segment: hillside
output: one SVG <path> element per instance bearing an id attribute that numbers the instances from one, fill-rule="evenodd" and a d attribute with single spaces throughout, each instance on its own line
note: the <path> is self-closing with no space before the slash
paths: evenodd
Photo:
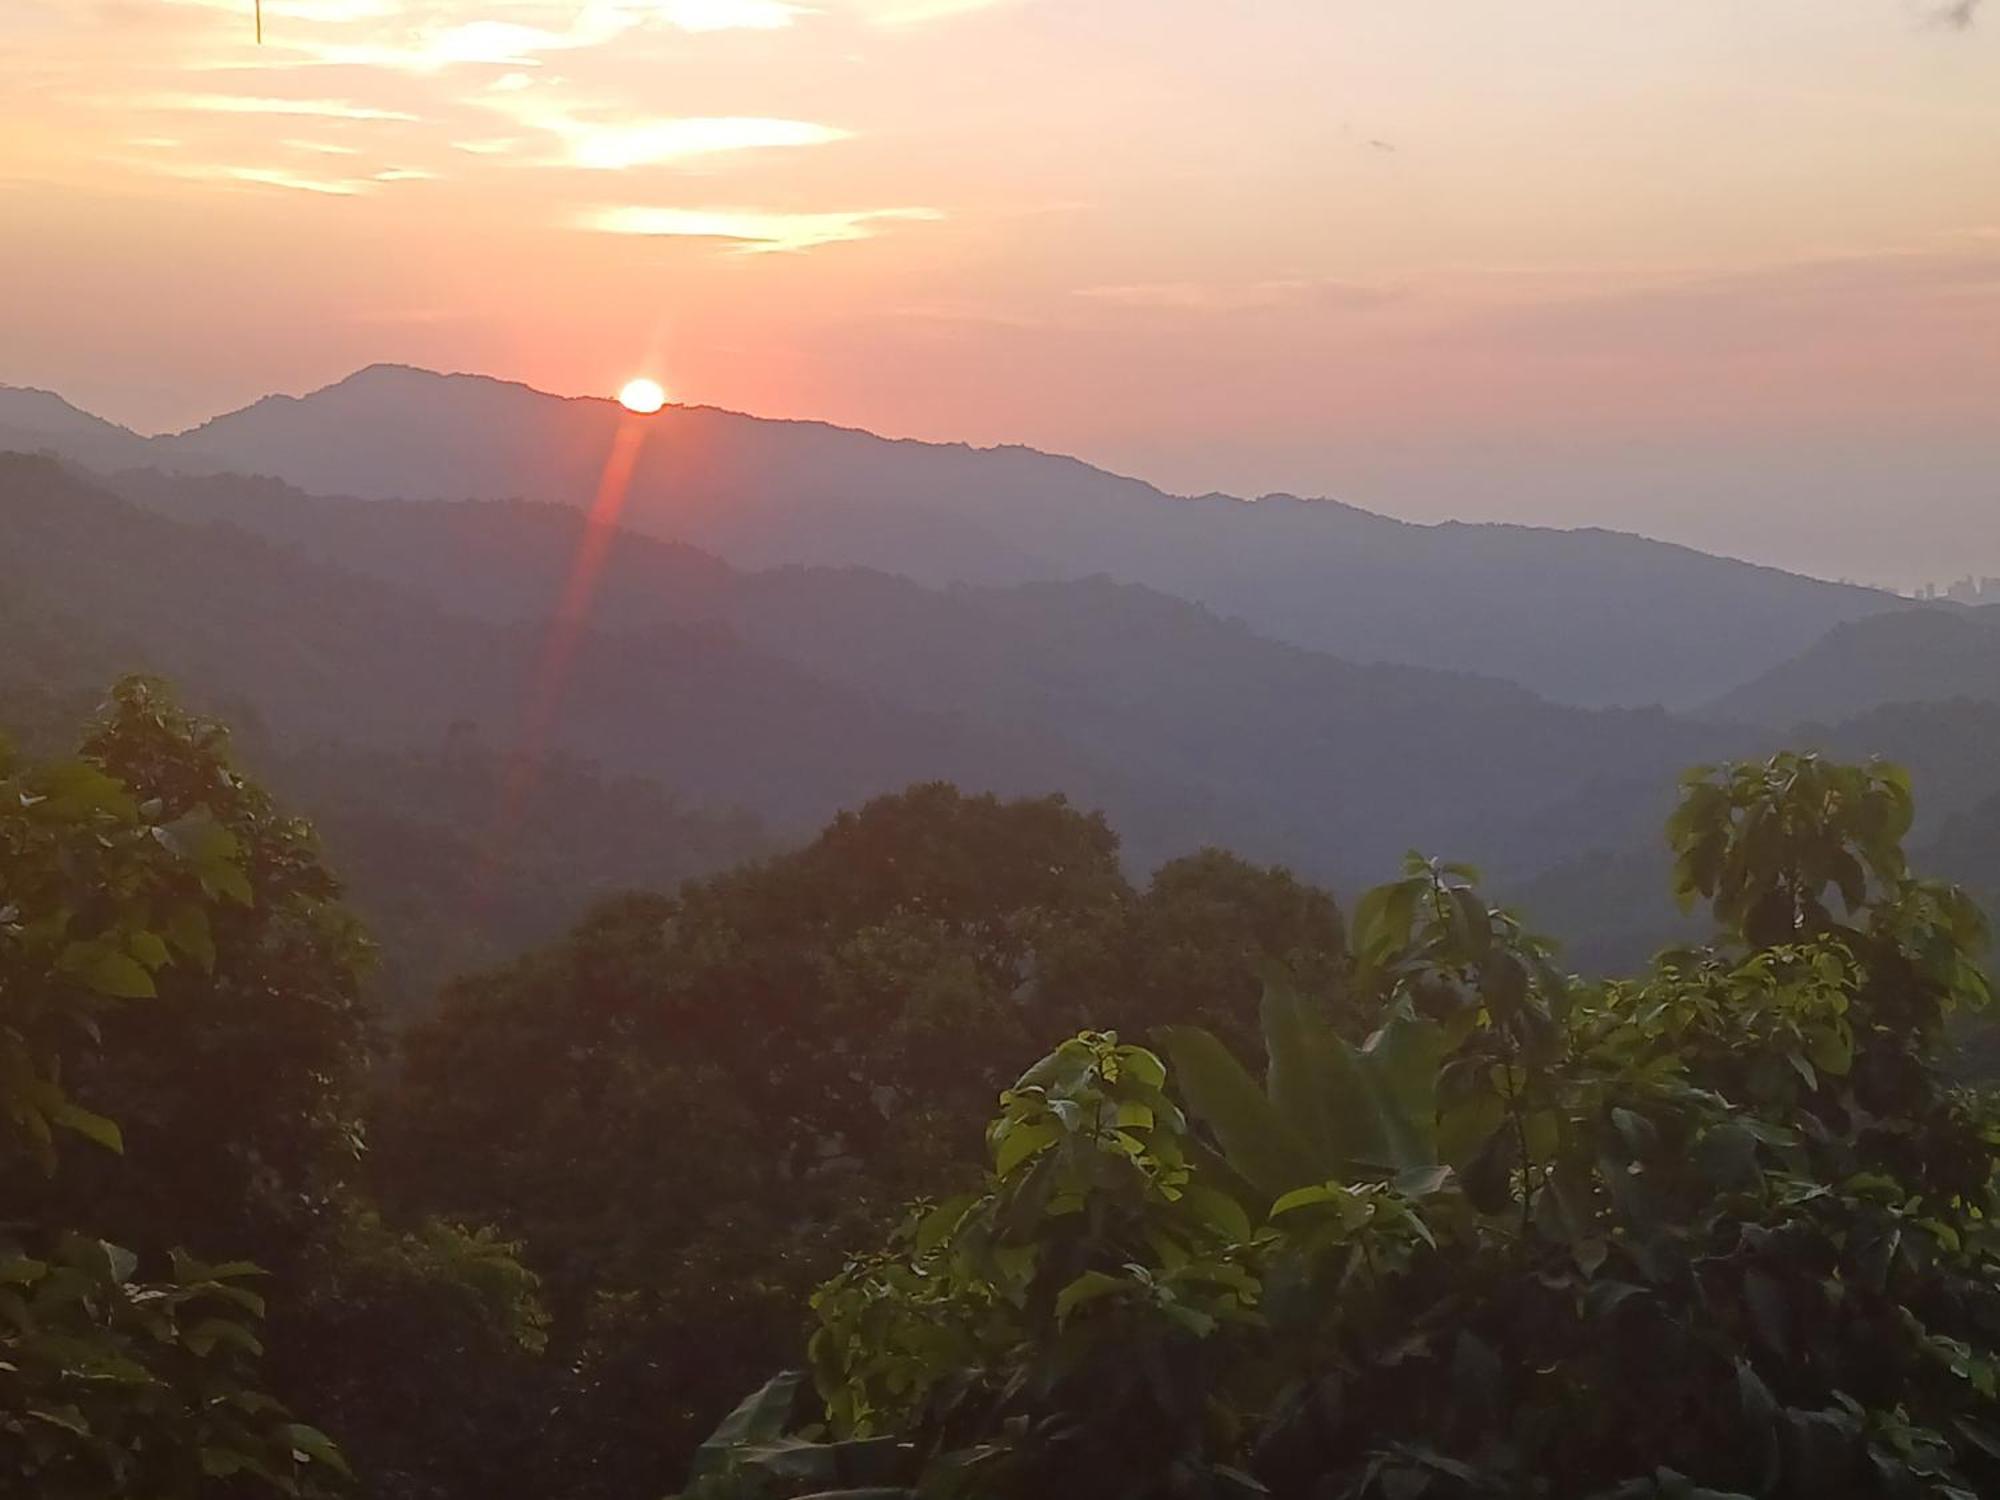
<path id="1" fill-rule="evenodd" d="M 1165 593 L 1106 580 L 934 589 L 871 570 L 787 567 L 746 574 L 686 546 L 623 534 L 608 551 L 592 613 L 603 627 L 641 634 L 657 625 L 723 631 L 827 682 L 916 711 L 1068 748 L 1073 758 L 1179 791 L 1167 819 L 1115 786 L 1101 789 L 1141 862 L 1205 841 L 1291 862 L 1330 881 L 1364 882 L 1419 844 L 1525 871 L 1649 826 L 1678 765 L 1721 750 L 1725 736 L 1655 711 L 1589 711 L 1563 707 L 1494 679 L 1386 665 L 1363 667 L 1274 641 Z M 341 568 L 383 579 L 499 625 L 539 618 L 559 594 L 581 531 L 573 511 L 537 504 L 363 502 L 310 498 L 269 481 L 131 473 L 114 481 L 127 496 L 179 517 L 225 518 Z M 1093 796 L 1072 782 L 1050 781 L 1085 802 Z"/>
<path id="2" fill-rule="evenodd" d="M 1893 703 L 1940 702 L 1957 698 L 2000 701 L 2000 607 L 1968 608 L 1952 605 L 1911 606 L 1838 626 L 1802 653 L 1748 682 L 1710 705 L 1716 716 L 1781 727 L 1808 722 L 1828 723 Z"/>
<path id="3" fill-rule="evenodd" d="M 639 442 L 623 521 L 636 530 L 696 545 L 745 568 L 795 564 L 876 567 L 929 585 L 1025 583 L 1104 575 L 1170 592 L 1245 621 L 1262 634 L 1359 662 L 1388 661 L 1504 677 L 1557 700 L 1586 704 L 1690 704 L 1708 699 L 1805 648 L 1834 624 L 1885 608 L 1891 598 L 1617 533 L 1490 525 L 1411 525 L 1329 500 L 1181 498 L 1072 460 L 1014 447 L 990 449 L 891 440 L 819 423 L 763 419 L 701 407 L 676 407 L 636 420 L 605 399 L 560 398 L 488 378 L 376 365 L 304 398 L 273 396 L 174 437 L 145 441 L 147 460 L 194 471 L 269 474 L 314 492 L 382 498 L 525 498 L 588 506 L 620 430 Z"/>

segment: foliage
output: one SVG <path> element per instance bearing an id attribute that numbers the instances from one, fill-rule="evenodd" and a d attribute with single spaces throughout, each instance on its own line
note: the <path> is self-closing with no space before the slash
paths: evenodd
<path id="1" fill-rule="evenodd" d="M 134 892 L 131 920 L 157 929 L 157 945 L 127 932 L 122 957 L 145 971 L 143 979 L 108 951 L 96 961 L 149 1004 L 120 1006 L 102 1017 L 99 1044 L 69 1056 L 64 1084 L 76 1101 L 98 1114 L 116 1115 L 126 1136 L 122 1155 L 85 1157 L 53 1180 L 11 1182 L 9 1195 L 56 1219 L 88 1212 L 99 1228 L 129 1244 L 189 1245 L 205 1255 L 246 1255 L 277 1269 L 318 1229 L 334 1185 L 352 1171 L 362 1149 L 356 1118 L 368 1036 L 358 991 L 369 952 L 306 823 L 283 812 L 233 765 L 222 726 L 183 714 L 156 683 L 130 678 L 119 684 L 83 742 L 78 764 L 108 798 L 112 787 L 145 812 L 146 844 L 178 855 L 189 872 L 179 889 Z M 119 877 L 102 869 L 80 871 L 86 900 L 102 901 Z"/>
<path id="2" fill-rule="evenodd" d="M 7 1490 L 53 1497 L 222 1494 L 251 1482 L 299 1494 L 345 1473 L 339 1453 L 319 1430 L 292 1421 L 255 1380 L 263 1299 L 247 1283 L 256 1270 L 242 1261 L 210 1266 L 179 1252 L 168 1258 L 167 1275 L 142 1278 L 137 1254 L 77 1229 L 50 1210 L 61 1198 L 23 1205 L 15 1193 L 17 1220 L 0 1228 L 0 1478 Z M 80 1101 L 70 1081 L 123 1010 L 161 1004 L 162 989 L 217 965 L 217 936 L 257 901 L 245 844 L 205 803 L 173 802 L 124 776 L 104 757 L 29 765 L 0 750 L 0 1166 L 17 1182 L 73 1164 L 76 1150 L 118 1153 L 127 1137 L 115 1120 Z M 121 707 L 150 703 L 150 688 L 134 683 L 121 690 Z"/>
<path id="3" fill-rule="evenodd" d="M 406 1229 L 387 1224 L 376 1209 L 344 1195 L 335 1222 L 292 1270 L 271 1320 L 272 1381 L 341 1438 L 372 1496 L 387 1500 L 547 1493 L 532 1489 L 542 1414 L 555 1396 L 557 1372 L 545 1359 L 547 1320 L 536 1277 L 521 1264 L 520 1247 L 487 1230 L 471 1230 L 431 1217 Z"/>
<path id="4" fill-rule="evenodd" d="M 1269 1069 L 1262 1089 L 1199 1034 L 1167 1031 L 1159 1057 L 1097 1033 L 1067 1042 L 1005 1095 L 983 1184 L 967 1197 L 920 1207 L 883 1251 L 857 1258 L 817 1295 L 810 1352 L 817 1410 L 796 1383 L 767 1386 L 701 1454 L 687 1494 L 713 1500 L 834 1492 L 934 1496 L 1735 1496 L 1967 1497 L 2000 1487 L 2000 1255 L 1993 1170 L 2000 1118 L 1984 1098 L 1950 1087 L 1937 1066 L 1944 1026 L 1957 1009 L 1987 1005 L 1978 915 L 1959 893 L 1910 878 L 1899 853 L 1910 801 L 1896 772 L 1783 757 L 1690 778 L 1671 828 L 1684 890 L 1708 900 L 1721 929 L 1710 947 L 1668 953 L 1643 977 L 1591 987 L 1555 975 L 1544 944 L 1477 898 L 1467 871 L 1421 862 L 1356 907 L 1349 1001 L 1372 1007 L 1377 1028 L 1357 1046 L 1328 1013 L 1273 985 L 1263 1016 Z"/>
<path id="5" fill-rule="evenodd" d="M 932 784 L 867 804 L 798 852 L 663 895 L 605 901 L 566 942 L 459 985 L 438 1014 L 407 1034 L 404 1071 L 374 1124 L 379 1181 L 397 1209 L 499 1224 L 544 1278 L 555 1357 L 568 1372 L 543 1443 L 549 1480 L 585 1495 L 629 1493 L 679 1466 L 743 1388 L 797 1340 L 805 1297 L 853 1245 L 880 1237 L 907 1196 L 952 1188 L 994 1097 L 1041 1050 L 1042 1040 L 1089 1024 L 1139 1026 L 1145 1017 L 1254 1028 L 1256 968 L 1266 955 L 1316 977 L 1344 964 L 1339 917 L 1326 893 L 1213 851 L 1168 866 L 1143 893 L 1126 882 L 1109 828 L 1054 798 L 1007 803 Z"/>

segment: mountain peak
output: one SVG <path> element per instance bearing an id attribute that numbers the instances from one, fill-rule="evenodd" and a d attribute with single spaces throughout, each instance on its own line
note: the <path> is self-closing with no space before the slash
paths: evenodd
<path id="1" fill-rule="evenodd" d="M 119 436 L 137 438 L 130 430 L 85 411 L 58 394 L 41 388 L 0 384 L 0 428 L 16 428 L 42 432 L 54 436 Z"/>

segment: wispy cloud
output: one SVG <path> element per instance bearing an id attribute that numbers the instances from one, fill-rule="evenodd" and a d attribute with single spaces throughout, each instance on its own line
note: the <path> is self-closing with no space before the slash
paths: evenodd
<path id="1" fill-rule="evenodd" d="M 348 156 L 360 154 L 359 148 L 351 145 L 294 138 L 283 139 L 279 144 L 291 149 L 318 154 Z"/>
<path id="2" fill-rule="evenodd" d="M 937 221 L 945 217 L 939 210 L 921 207 L 796 213 L 748 209 L 693 209 L 628 205 L 591 209 L 578 219 L 580 227 L 620 235 L 679 237 L 725 241 L 748 253 L 797 252 L 835 243 L 873 238 L 879 225 L 893 221 Z"/>
<path id="3" fill-rule="evenodd" d="M 338 99 L 303 99 L 225 94 L 171 93 L 142 97 L 130 106 L 143 110 L 156 111 L 293 116 L 362 121 L 413 122 L 420 117 L 408 112 L 361 105 Z"/>
<path id="4" fill-rule="evenodd" d="M 1498 310 L 1467 327 L 1540 357 L 1604 358 L 1644 349 L 1654 355 L 1759 356 L 1851 340 L 1861 328 L 1890 329 L 1900 338 L 1923 326 L 1948 326 L 1956 339 L 1976 340 L 1974 329 L 2000 326 L 2000 248 L 1969 234 L 1922 248 L 1814 257 L 1741 270 L 1656 277 L 1626 290 L 1585 296 L 1552 296 Z"/>
<path id="5" fill-rule="evenodd" d="M 810 122 L 762 117 L 714 117 L 646 120 L 603 125 L 569 121 L 556 128 L 568 143 L 572 163 L 583 168 L 615 170 L 737 150 L 822 145 L 847 138 L 850 132 Z"/>
<path id="6" fill-rule="evenodd" d="M 1138 309 L 1203 313 L 1241 312 L 1307 302 L 1341 302 L 1359 305 L 1383 301 L 1390 293 L 1371 285 L 1316 278 L 1283 278 L 1231 284 L 1180 281 L 1100 285 L 1076 289 L 1075 295 L 1097 302 Z"/>
<path id="7" fill-rule="evenodd" d="M 512 18 L 483 17 L 472 20 L 405 21 L 402 26 L 380 27 L 365 41 L 303 29 L 268 39 L 298 64 L 369 67 L 425 76 L 467 64 L 535 68 L 545 55 L 603 48 L 645 28 L 662 26 L 688 33 L 782 29 L 810 11 L 787 0 L 587 0 L 579 6 L 554 3 L 515 5 Z M 346 20 L 354 17 L 337 14 L 311 17 L 317 20 Z"/>
<path id="8" fill-rule="evenodd" d="M 517 124 L 558 138 L 564 149 L 558 163 L 594 170 L 620 170 L 742 150 L 815 146 L 847 139 L 851 132 L 814 122 L 755 116 L 678 117 L 629 119 L 591 118 L 590 114 L 524 88 L 482 93 L 474 101 L 501 114 Z"/>
<path id="9" fill-rule="evenodd" d="M 404 0 L 263 0 L 262 8 L 266 21 L 294 21 L 315 24 L 338 24 L 394 18 L 402 12 Z M 243 9 L 238 0 L 164 0 L 171 7 L 225 12 L 240 18 Z"/>
<path id="10" fill-rule="evenodd" d="M 318 178 L 277 168 L 215 166 L 180 169 L 174 175 L 203 179 L 237 182 L 331 196 L 355 196 L 370 190 L 372 184 L 366 180 Z"/>
<path id="11" fill-rule="evenodd" d="M 431 179 L 435 175 L 419 168 L 389 167 L 360 176 L 329 177 L 278 167 L 191 163 L 166 168 L 171 176 L 193 180 L 269 187 L 333 197 L 354 197 L 374 192 L 380 184 Z"/>
<path id="12" fill-rule="evenodd" d="M 286 45 L 312 63 L 340 66 L 369 67 L 415 74 L 433 74 L 452 67 L 471 64 L 518 67 L 536 67 L 542 54 L 601 46 L 618 38 L 637 22 L 625 11 L 588 6 L 570 27 L 560 30 L 513 21 L 482 19 L 454 26 L 417 29 L 401 42 L 359 44 L 302 37 Z"/>
<path id="13" fill-rule="evenodd" d="M 666 22 L 685 31 L 697 33 L 735 29 L 774 30 L 791 25 L 797 17 L 810 13 L 806 7 L 779 0 L 662 0 L 658 12 Z"/>
<path id="14" fill-rule="evenodd" d="M 860 0 L 858 8 L 867 19 L 877 25 L 893 27 L 913 25 L 970 13 L 1003 5 L 1021 3 L 1021 0 Z"/>

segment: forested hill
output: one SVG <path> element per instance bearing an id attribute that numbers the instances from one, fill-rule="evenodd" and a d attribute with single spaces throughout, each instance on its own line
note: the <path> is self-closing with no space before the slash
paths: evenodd
<path id="1" fill-rule="evenodd" d="M 930 585 L 1068 580 L 1098 573 L 1164 590 L 1245 620 L 1261 634 L 1361 662 L 1390 661 L 1501 676 L 1562 702 L 1689 705 L 1709 699 L 1806 647 L 1832 625 L 1894 605 L 1891 595 L 1811 580 L 1624 534 L 1491 525 L 1412 525 L 1328 500 L 1180 498 L 1076 461 L 1027 450 L 889 441 L 861 431 L 682 406 L 637 421 L 606 400 L 556 397 L 487 378 L 377 365 L 303 398 L 273 396 L 176 437 L 110 443 L 34 393 L 0 391 L 0 428 L 85 460 L 276 475 L 314 492 L 414 499 L 523 497 L 587 506 L 621 427 L 641 439 L 623 519 L 636 530 L 692 543 L 753 569 L 786 563 L 874 566 Z"/>
<path id="2" fill-rule="evenodd" d="M 1711 708 L 1716 715 L 1783 728 L 1806 722 L 1830 723 L 1889 704 L 1962 699 L 2000 701 L 2000 607 L 1967 608 L 1947 603 L 1895 611 L 1837 627 L 1802 653 L 1723 696 Z"/>
<path id="3" fill-rule="evenodd" d="M 0 579 L 14 648 L 0 674 L 8 723 L 75 718 L 120 671 L 154 669 L 258 732 L 270 774 L 321 819 L 374 913 L 395 912 L 422 862 L 384 854 L 437 833 L 452 936 L 429 947 L 482 959 L 506 951 L 509 933 L 552 932 L 595 893 L 621 884 L 664 885 L 761 847 L 783 846 L 831 811 L 913 782 L 937 779 L 1010 794 L 1058 792 L 1112 815 L 1135 869 L 1212 843 L 1351 889 L 1416 847 L 1474 860 L 1570 920 L 1597 885 L 1589 859 L 1652 847 L 1678 766 L 1770 747 L 1770 732 L 1643 711 L 1571 709 L 1494 679 L 1396 666 L 1363 667 L 1272 640 L 1170 595 L 1105 579 L 936 589 L 872 570 L 788 567 L 745 573 L 693 547 L 627 533 L 614 538 L 543 749 L 573 758 L 574 821 L 544 800 L 535 834 L 516 832 L 508 894 L 479 908 L 472 883 L 491 837 L 470 801 L 497 809 L 550 622 L 581 540 L 581 518 L 568 507 L 520 502 L 380 502 L 311 498 L 272 480 L 130 471 L 103 485 L 42 458 L 0 458 Z M 1944 705 L 1923 713 L 1887 709 L 1820 735 L 1841 754 L 1894 753 L 1926 776 L 1928 814 L 1943 819 L 2000 790 L 2000 766 L 1978 749 L 2000 709 Z M 622 798 L 654 832 L 593 856 L 580 829 L 613 825 Z M 377 916 L 417 990 L 450 965 L 408 960 L 420 936 Z M 441 797 L 452 726 L 455 773 L 471 791 Z M 1563 920 L 1585 942 L 1597 928 Z"/>
<path id="4" fill-rule="evenodd" d="M 1412 844 L 1444 848 L 1513 869 L 1533 869 L 1607 838 L 1651 837 L 1673 767 L 1725 747 L 1720 732 L 1654 711 L 1588 711 L 1553 705 L 1510 683 L 1392 665 L 1364 667 L 1269 640 L 1172 596 L 1099 578 L 1049 584 L 931 589 L 874 571 L 794 568 L 744 574 L 692 549 L 627 533 L 610 547 L 591 612 L 600 625 L 641 641 L 654 629 L 718 632 L 846 691 L 1018 745 L 1009 780 L 935 761 L 935 772 L 973 786 L 1061 791 L 1112 814 L 1140 866 L 1209 841 L 1345 883 L 1392 863 Z M 578 544 L 580 520 L 568 508 L 532 504 L 366 502 L 314 499 L 265 481 L 128 474 L 117 485 L 162 513 L 250 526 L 317 560 L 393 582 L 504 629 L 541 618 L 559 593 Z M 880 790 L 902 784 L 886 764 Z"/>

